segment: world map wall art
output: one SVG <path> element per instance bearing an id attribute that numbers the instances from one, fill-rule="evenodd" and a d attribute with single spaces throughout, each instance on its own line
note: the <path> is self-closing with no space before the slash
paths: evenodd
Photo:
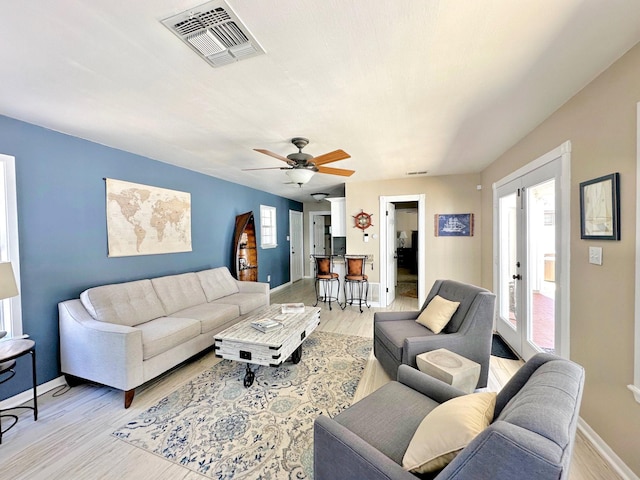
<path id="1" fill-rule="evenodd" d="M 191 193 L 183 192 L 106 178 L 106 205 L 108 244 L 108 257 L 115 257 L 185 252 L 192 251 L 191 234 Z"/>

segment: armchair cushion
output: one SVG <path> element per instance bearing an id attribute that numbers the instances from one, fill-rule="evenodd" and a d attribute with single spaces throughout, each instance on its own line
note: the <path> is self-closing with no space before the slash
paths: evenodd
<path id="1" fill-rule="evenodd" d="M 436 335 L 430 330 L 413 320 L 398 320 L 391 322 L 379 322 L 374 325 L 375 333 L 376 337 L 396 358 L 401 359 L 405 338 L 432 336 Z"/>
<path id="2" fill-rule="evenodd" d="M 494 413 L 496 394 L 492 392 L 483 392 L 457 397 L 440 404 L 426 416 L 417 429 L 405 453 L 403 460 L 403 467 L 411 472 L 420 473 L 434 472 L 443 468 L 474 438 L 492 422 Z"/>
<path id="3" fill-rule="evenodd" d="M 461 302 L 455 302 L 446 299 L 436 294 L 426 307 L 420 314 L 416 320 L 419 323 L 430 329 L 434 334 L 439 334 L 451 319 Z"/>
<path id="4" fill-rule="evenodd" d="M 397 465 L 402 465 L 402 459 L 414 433 L 426 415 L 438 406 L 438 402 L 398 382 L 392 382 L 383 386 L 374 393 L 364 398 L 333 419 L 361 438 L 375 449 L 394 461 Z M 397 405 L 399 399 L 402 399 L 403 408 L 390 408 L 390 405 Z"/>

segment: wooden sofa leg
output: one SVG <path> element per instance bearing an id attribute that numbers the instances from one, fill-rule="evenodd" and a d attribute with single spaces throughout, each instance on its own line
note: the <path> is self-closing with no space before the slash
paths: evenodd
<path id="1" fill-rule="evenodd" d="M 68 386 L 70 387 L 74 387 L 84 383 L 84 380 L 78 377 L 68 374 L 64 374 L 65 380 Z"/>
<path id="2" fill-rule="evenodd" d="M 135 393 L 135 389 L 131 389 L 124 392 L 124 405 L 125 409 L 129 408 L 133 400 Z"/>

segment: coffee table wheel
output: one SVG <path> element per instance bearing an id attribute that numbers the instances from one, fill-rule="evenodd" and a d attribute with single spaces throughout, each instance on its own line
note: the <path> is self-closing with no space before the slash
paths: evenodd
<path id="1" fill-rule="evenodd" d="M 300 362 L 302 354 L 302 345 L 300 345 L 292 354 L 291 359 L 294 364 L 298 364 Z"/>
<path id="2" fill-rule="evenodd" d="M 249 365 L 247 365 L 247 368 L 246 373 L 244 379 L 244 386 L 245 388 L 249 388 L 253 383 L 255 379 L 255 373 L 251 370 Z"/>

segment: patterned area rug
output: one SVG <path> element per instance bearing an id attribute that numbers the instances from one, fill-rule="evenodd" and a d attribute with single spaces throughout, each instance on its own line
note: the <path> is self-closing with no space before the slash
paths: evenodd
<path id="1" fill-rule="evenodd" d="M 302 479 L 313 478 L 313 421 L 320 414 L 335 416 L 350 405 L 372 347 L 372 339 L 315 331 L 303 344 L 302 361 L 296 365 L 286 362 L 279 367 L 257 367 L 255 382 L 249 389 L 243 386 L 246 364 L 224 360 L 180 388 L 113 434 L 120 439 L 209 477 L 219 479 Z"/>

